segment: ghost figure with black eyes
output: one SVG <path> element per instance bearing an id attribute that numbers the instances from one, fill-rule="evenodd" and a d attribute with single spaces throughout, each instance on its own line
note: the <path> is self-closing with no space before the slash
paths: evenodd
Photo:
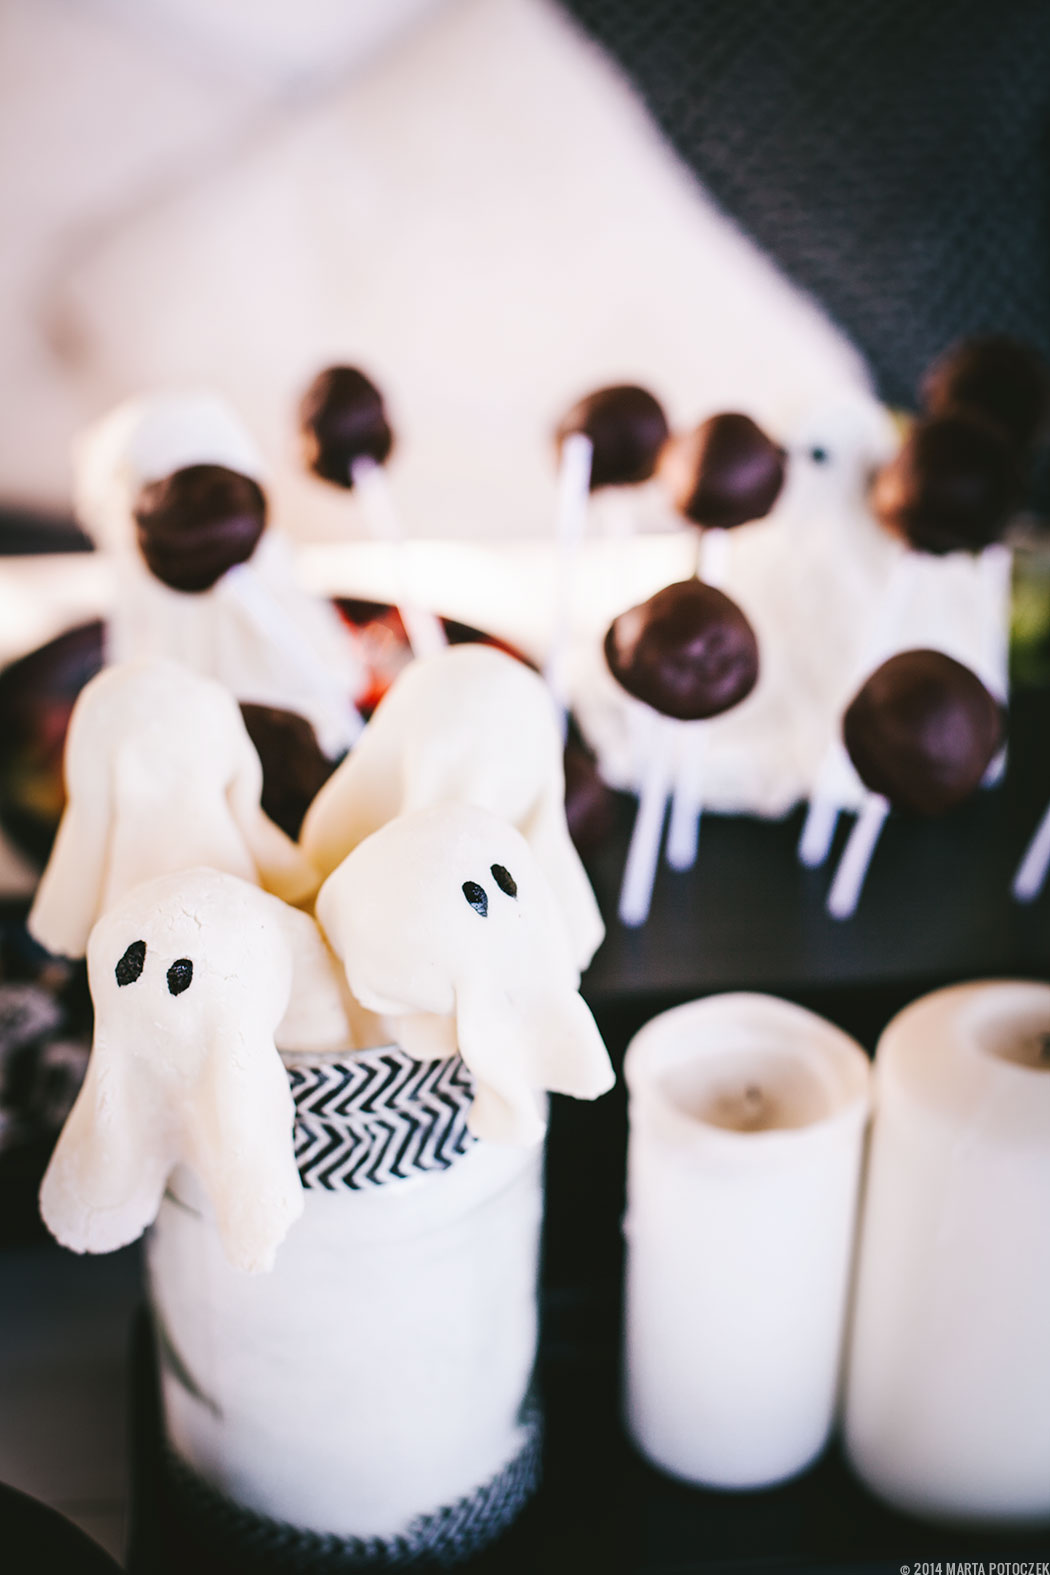
<path id="1" fill-rule="evenodd" d="M 319 880 L 300 850 L 261 810 L 262 770 L 235 700 L 222 686 L 169 661 L 132 663 L 104 670 L 85 687 L 74 706 L 66 741 L 65 774 L 67 802 L 58 834 L 28 919 L 29 933 L 52 953 L 82 957 L 92 925 L 126 891 L 150 877 L 203 864 L 263 885 L 287 901 L 303 901 L 315 891 Z"/>
<path id="2" fill-rule="evenodd" d="M 522 834 L 476 806 L 447 804 L 396 819 L 359 844 L 321 888 L 317 908 L 319 922 L 344 966 L 352 995 L 366 1007 L 387 1017 L 404 1048 L 421 1059 L 459 1052 L 473 1075 L 477 1087 L 468 1123 L 474 1135 L 498 1142 L 527 1145 L 541 1140 L 545 1130 L 538 1094 L 545 1090 L 591 1100 L 611 1088 L 615 1078 L 597 1027 L 578 991 L 579 971 L 566 921 L 545 872 Z"/>
<path id="3" fill-rule="evenodd" d="M 353 640 L 334 607 L 298 588 L 291 552 L 279 533 L 268 527 L 263 458 L 233 409 L 213 393 L 168 391 L 128 400 L 78 435 L 73 447 L 74 503 L 78 518 L 112 563 L 115 593 L 104 634 L 107 662 L 168 657 L 222 682 L 241 700 L 296 712 L 310 721 L 323 752 L 340 756 L 361 730 L 361 719 L 350 701 L 365 680 Z"/>
<path id="4" fill-rule="evenodd" d="M 393 818 L 445 802 L 475 805 L 513 825 L 526 838 L 562 909 L 578 967 L 586 967 L 605 934 L 597 903 L 568 833 L 564 807 L 563 743 L 556 711 L 544 680 L 524 663 L 492 647 L 471 644 L 451 648 L 413 663 L 399 675 L 353 750 L 322 789 L 306 815 L 300 841 L 311 863 L 328 876 L 357 845 Z"/>
<path id="5" fill-rule="evenodd" d="M 42 1218 L 59 1242 L 77 1252 L 108 1252 L 135 1240 L 156 1216 L 170 1171 L 181 1162 L 194 1172 L 211 1202 L 226 1257 L 234 1267 L 254 1272 L 271 1268 L 277 1247 L 304 1206 L 293 1150 L 293 1107 L 288 1078 L 277 1047 L 324 1051 L 347 1047 L 344 981 L 313 920 L 242 880 L 202 868 L 149 881 L 132 891 L 94 926 L 88 948 L 88 973 L 95 1014 L 94 1042 L 85 1080 L 40 1187 Z"/>

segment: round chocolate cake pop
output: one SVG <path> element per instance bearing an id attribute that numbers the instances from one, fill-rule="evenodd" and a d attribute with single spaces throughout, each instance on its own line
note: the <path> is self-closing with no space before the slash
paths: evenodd
<path id="1" fill-rule="evenodd" d="M 600 389 L 580 400 L 565 416 L 556 430 L 556 440 L 559 450 L 567 435 L 580 432 L 590 439 L 593 446 L 590 481 L 591 491 L 608 486 L 631 485 L 646 481 L 653 475 L 659 455 L 669 435 L 669 429 L 665 413 L 656 398 L 644 388 L 633 385 L 617 385 Z"/>
<path id="2" fill-rule="evenodd" d="M 248 560 L 258 544 L 266 523 L 266 498 L 257 482 L 240 473 L 212 463 L 186 467 L 142 487 L 133 509 L 139 548 L 151 573 L 172 589 L 189 594 L 209 590 L 229 569 Z"/>
<path id="3" fill-rule="evenodd" d="M 1017 451 L 1001 429 L 974 411 L 957 409 L 943 415 L 921 419 L 915 423 L 896 457 L 877 474 L 871 497 L 873 510 L 884 526 L 914 548 L 937 556 L 960 550 L 977 553 L 1000 538 L 1022 492 Z"/>
<path id="4" fill-rule="evenodd" d="M 693 578 L 664 588 L 646 602 L 619 615 L 610 626 L 603 645 L 610 672 L 626 691 L 663 714 L 686 722 L 718 716 L 744 699 L 756 685 L 759 664 L 758 647 L 753 629 L 741 609 L 718 589 Z"/>
<path id="5" fill-rule="evenodd" d="M 679 513 L 703 528 L 729 529 L 761 518 L 770 512 L 781 490 L 785 475 L 785 458 L 782 450 L 746 415 L 731 412 L 714 415 L 690 433 L 677 438 L 669 448 L 662 470 Z"/>
<path id="6" fill-rule="evenodd" d="M 843 737 L 852 762 L 865 787 L 900 808 L 922 816 L 937 816 L 955 807 L 977 789 L 1003 740 L 1003 717 L 997 702 L 970 668 L 935 650 L 910 650 L 891 657 L 868 678 L 847 709 L 843 721 Z"/>
<path id="7" fill-rule="evenodd" d="M 307 809 L 335 768 L 336 763 L 321 752 L 313 727 L 303 716 L 285 709 L 241 701 L 240 710 L 249 736 L 259 756 L 263 771 L 262 807 L 267 815 L 293 840 L 298 838 Z"/>
<path id="8" fill-rule="evenodd" d="M 1005 336 L 988 335 L 964 339 L 935 362 L 923 379 L 922 396 L 929 414 L 939 415 L 958 408 L 973 409 L 1000 427 L 1022 452 L 1028 451 L 1045 430 L 1050 419 L 1050 373 L 1041 356 L 1029 346 Z"/>
<path id="9" fill-rule="evenodd" d="M 393 434 L 386 415 L 382 394 L 360 369 L 335 365 L 319 373 L 307 390 L 300 404 L 299 417 L 307 466 L 320 478 L 345 488 L 353 487 L 352 467 L 355 461 L 366 458 L 383 465 L 389 456 L 393 445 Z"/>

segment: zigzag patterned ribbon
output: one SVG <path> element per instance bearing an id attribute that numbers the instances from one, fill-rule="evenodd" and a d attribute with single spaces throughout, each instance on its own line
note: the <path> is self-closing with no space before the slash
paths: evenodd
<path id="1" fill-rule="evenodd" d="M 181 1526 L 211 1554 L 227 1560 L 223 1567 L 259 1575 L 350 1575 L 351 1571 L 401 1569 L 413 1567 L 448 1568 L 476 1555 L 499 1537 L 515 1520 L 538 1487 L 541 1473 L 542 1426 L 539 1408 L 530 1398 L 523 1409 L 524 1440 L 520 1451 L 488 1483 L 451 1505 L 415 1519 L 402 1534 L 389 1539 L 344 1537 L 314 1532 L 258 1515 L 226 1498 L 169 1449 L 166 1455 L 166 1485 Z"/>
<path id="2" fill-rule="evenodd" d="M 359 1190 L 450 1167 L 474 1141 L 465 1124 L 475 1088 L 471 1075 L 459 1056 L 420 1063 L 394 1045 L 378 1050 L 357 1052 L 341 1060 L 300 1058 L 287 1068 L 296 1111 L 294 1131 L 295 1155 L 304 1188 Z"/>

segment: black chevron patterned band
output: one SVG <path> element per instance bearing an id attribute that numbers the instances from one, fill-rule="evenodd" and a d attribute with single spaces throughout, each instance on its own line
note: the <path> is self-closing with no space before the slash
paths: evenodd
<path id="1" fill-rule="evenodd" d="M 473 1078 L 460 1057 L 419 1062 L 395 1046 L 351 1054 L 340 1060 L 299 1058 L 287 1068 L 296 1111 L 294 1130 L 295 1157 L 305 1188 L 361 1190 L 417 1174 L 446 1170 L 474 1143 L 465 1123 L 474 1092 Z"/>
<path id="2" fill-rule="evenodd" d="M 355 1571 L 415 1567 L 448 1568 L 475 1556 L 506 1531 L 538 1488 L 541 1471 L 542 1428 L 539 1407 L 530 1404 L 525 1414 L 526 1440 L 518 1454 L 482 1487 L 449 1506 L 415 1519 L 402 1534 L 389 1539 L 344 1537 L 317 1533 L 255 1514 L 221 1495 L 169 1449 L 166 1459 L 166 1472 L 173 1507 L 177 1507 L 182 1526 L 224 1567 L 251 1575 L 348 1575 Z"/>

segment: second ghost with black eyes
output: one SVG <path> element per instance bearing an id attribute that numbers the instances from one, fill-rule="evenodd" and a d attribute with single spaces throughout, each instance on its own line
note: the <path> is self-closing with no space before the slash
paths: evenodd
<path id="1" fill-rule="evenodd" d="M 402 1046 L 421 1059 L 458 1050 L 475 1078 L 476 1092 L 468 1124 L 476 1136 L 516 1145 L 540 1141 L 545 1130 L 540 1095 L 545 1090 L 591 1099 L 611 1088 L 614 1076 L 594 1020 L 578 993 L 579 971 L 564 914 L 530 846 L 519 832 L 485 811 L 462 804 L 447 804 L 396 819 L 362 842 L 325 883 L 318 900 L 318 919 L 345 967 L 350 990 L 363 1005 L 387 1017 Z"/>

